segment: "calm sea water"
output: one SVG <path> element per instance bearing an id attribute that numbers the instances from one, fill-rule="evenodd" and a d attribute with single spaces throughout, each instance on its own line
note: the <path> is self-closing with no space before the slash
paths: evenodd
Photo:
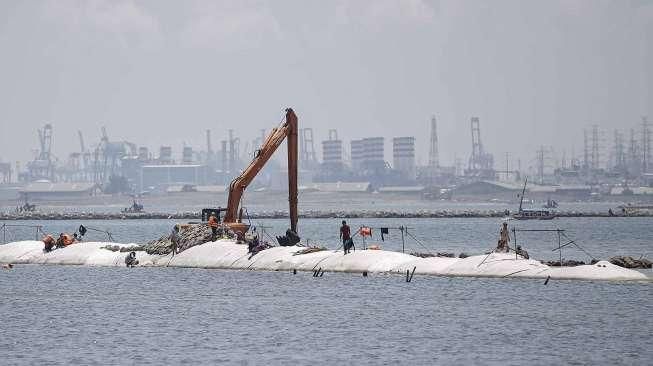
<path id="1" fill-rule="evenodd" d="M 19 266 L 0 272 L 2 335 L 0 339 L 1 364 L 214 364 L 223 362 L 237 364 L 494 364 L 498 365 L 603 364 L 651 364 L 653 357 L 653 291 L 650 283 L 615 283 L 551 281 L 546 287 L 541 280 L 446 278 L 419 276 L 407 284 L 401 276 L 375 275 L 365 278 L 359 275 L 326 273 L 322 278 L 313 278 L 310 273 L 266 272 L 163 268 L 102 268 L 51 266 Z M 427 220 L 352 220 L 352 226 L 369 225 L 374 227 L 406 225 L 419 242 L 407 238 L 406 251 L 482 252 L 496 243 L 499 221 L 490 219 L 433 219 Z M 651 252 L 651 219 L 561 219 L 545 223 L 516 223 L 521 228 L 562 227 L 590 253 L 602 258 L 619 253 L 639 256 Z M 110 230 L 119 242 L 142 242 L 168 232 L 173 222 L 168 220 L 83 222 L 87 226 Z M 313 243 L 336 248 L 339 220 L 304 220 L 300 222 L 301 236 Z M 557 239 L 549 234 L 518 233 L 518 240 L 537 258 L 556 258 Z M 20 222 L 42 224 L 47 232 L 73 231 L 80 222 Z M 383 243 L 375 232 L 373 241 L 387 249 L 401 250 L 401 236 L 393 230 Z M 272 234 L 283 232 L 288 224 L 283 219 L 257 222 Z M 31 229 L 11 228 L 10 236 L 31 237 Z M 567 249 L 564 257 L 584 259 L 581 250 Z M 101 239 L 102 235 L 94 232 L 89 239 Z"/>
<path id="2" fill-rule="evenodd" d="M 446 200 L 438 201 L 422 200 L 418 195 L 357 193 L 299 192 L 299 211 L 307 210 L 330 211 L 381 211 L 386 210 L 400 212 L 433 211 L 456 211 L 461 212 L 473 210 L 482 211 L 494 210 L 499 211 L 509 210 L 517 211 L 520 199 L 516 196 L 507 201 L 487 199 L 483 201 L 476 200 L 470 201 Z M 197 212 L 206 207 L 226 207 L 227 194 L 223 192 L 206 194 L 188 193 L 165 195 L 156 195 L 139 198 L 140 202 L 148 212 Z M 118 213 L 123 209 L 132 205 L 132 198 L 128 196 L 113 196 L 108 195 L 80 198 L 74 200 L 40 201 L 32 201 L 40 212 L 87 212 Z M 288 193 L 278 192 L 264 192 L 248 191 L 241 204 L 252 212 L 288 211 Z M 617 211 L 619 206 L 625 204 L 617 196 L 609 202 L 559 202 L 558 210 L 566 212 L 574 211 L 607 213 L 610 208 Z M 0 212 L 11 212 L 23 202 L 18 200 L 0 200 Z M 544 202 L 540 201 L 524 202 L 525 208 L 541 208 Z M 651 204 L 650 197 L 641 197 L 641 201 L 633 203 Z"/>
<path id="3" fill-rule="evenodd" d="M 601 364 L 650 364 L 653 357 L 651 330 L 653 326 L 650 284 L 638 284 L 555 281 L 544 287 L 542 281 L 420 277 L 406 284 L 400 276 L 361 276 L 328 273 L 322 278 L 313 278 L 310 273 L 262 272 L 158 268 L 96 268 L 41 266 L 21 266 L 0 275 L 2 334 L 0 341 L 0 358 L 3 364 L 214 364 L 222 362 L 238 364 L 492 364 L 500 365 Z"/>

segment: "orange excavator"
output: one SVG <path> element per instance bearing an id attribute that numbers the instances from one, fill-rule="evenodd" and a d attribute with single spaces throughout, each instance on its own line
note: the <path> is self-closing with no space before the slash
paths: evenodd
<path id="1" fill-rule="evenodd" d="M 278 239 L 281 245 L 293 245 L 300 241 L 297 235 L 298 209 L 297 207 L 298 201 L 298 119 L 294 112 L 291 108 L 287 108 L 285 119 L 278 127 L 272 130 L 260 148 L 254 153 L 254 158 L 246 169 L 236 178 L 230 184 L 227 207 L 223 221 L 225 225 L 236 233 L 243 235 L 248 231 L 249 225 L 242 222 L 243 210 L 240 205 L 244 191 L 264 166 L 284 140 L 287 139 L 288 151 L 289 212 L 290 216 L 290 228 L 286 233 L 286 237 L 279 237 Z"/>

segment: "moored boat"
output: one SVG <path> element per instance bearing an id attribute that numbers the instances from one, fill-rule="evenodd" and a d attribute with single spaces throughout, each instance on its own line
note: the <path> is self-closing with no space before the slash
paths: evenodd
<path id="1" fill-rule="evenodd" d="M 518 212 L 512 215 L 512 218 L 518 220 L 550 220 L 555 219 L 556 215 L 553 211 L 545 209 L 524 209 L 523 206 L 525 191 L 527 183 L 527 178 L 526 178 L 522 192 L 520 196 L 520 203 Z"/>

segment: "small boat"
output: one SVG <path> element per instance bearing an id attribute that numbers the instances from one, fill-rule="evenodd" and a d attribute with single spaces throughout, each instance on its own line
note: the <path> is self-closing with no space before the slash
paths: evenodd
<path id="1" fill-rule="evenodd" d="M 633 214 L 637 214 L 643 211 L 653 210 L 653 205 L 634 205 L 631 203 L 626 204 L 628 205 L 622 205 L 618 207 L 621 211 L 624 214 L 628 215 Z"/>
<path id="2" fill-rule="evenodd" d="M 122 209 L 122 213 L 140 213 L 144 212 L 144 206 L 141 204 L 137 203 L 137 202 L 134 198 L 133 203 L 130 207 Z"/>
<path id="3" fill-rule="evenodd" d="M 544 206 L 543 204 L 543 208 L 556 208 L 558 207 L 558 203 L 554 200 L 549 198 L 546 203 Z"/>
<path id="4" fill-rule="evenodd" d="M 552 220 L 557 216 L 552 211 L 544 209 L 524 209 L 523 206 L 525 190 L 527 183 L 527 178 L 526 178 L 522 192 L 520 196 L 520 203 L 518 212 L 512 215 L 512 217 L 517 220 Z"/>
<path id="5" fill-rule="evenodd" d="M 520 211 L 512 216 L 517 220 L 535 220 L 533 219 L 542 220 L 552 220 L 557 216 L 549 210 L 541 209 L 536 210 L 534 209 L 520 209 Z"/>

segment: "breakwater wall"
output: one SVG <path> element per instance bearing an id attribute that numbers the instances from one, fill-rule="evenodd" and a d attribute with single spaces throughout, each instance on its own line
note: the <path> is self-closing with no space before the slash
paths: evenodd
<path id="1" fill-rule="evenodd" d="M 506 216 L 504 211 L 498 210 L 436 210 L 432 211 L 424 210 L 411 211 L 385 210 L 322 211 L 309 210 L 300 212 L 300 218 L 308 219 L 349 218 L 502 218 Z M 187 212 L 161 212 L 127 213 L 117 212 L 113 213 L 85 212 L 28 212 L 24 213 L 8 212 L 0 213 L 0 221 L 25 220 L 114 220 L 147 219 L 197 220 L 200 216 L 199 212 L 185 211 Z M 589 211 L 561 211 L 556 213 L 557 217 L 653 217 L 653 211 L 645 211 L 623 215 L 611 215 L 607 212 Z M 282 219 L 288 217 L 288 211 L 261 211 L 248 214 L 251 219 Z"/>

